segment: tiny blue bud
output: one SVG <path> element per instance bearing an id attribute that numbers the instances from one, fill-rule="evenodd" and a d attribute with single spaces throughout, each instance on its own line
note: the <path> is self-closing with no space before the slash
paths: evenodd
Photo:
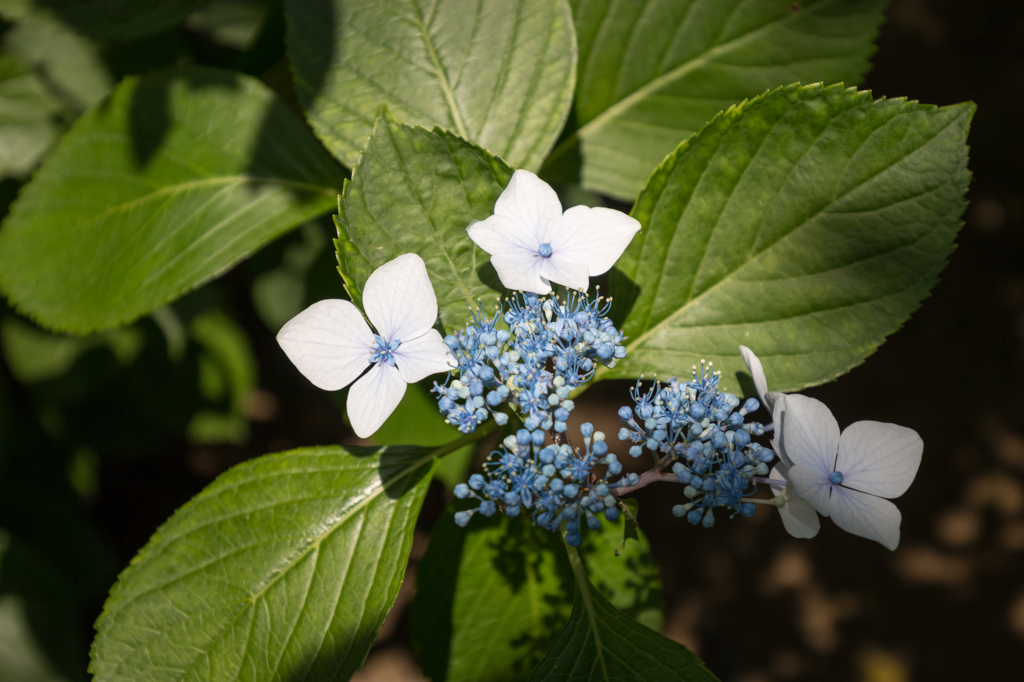
<path id="1" fill-rule="evenodd" d="M 507 506 L 504 512 L 506 516 L 511 517 L 515 517 L 519 515 L 522 507 L 518 506 Z"/>
<path id="2" fill-rule="evenodd" d="M 545 438 L 545 433 L 540 430 L 536 430 L 531 435 L 531 442 L 536 446 L 540 446 L 544 444 Z"/>
<path id="3" fill-rule="evenodd" d="M 735 447 L 741 449 L 747 446 L 750 442 L 750 434 L 743 430 L 735 432 L 733 439 L 733 443 Z"/>
<path id="4" fill-rule="evenodd" d="M 594 432 L 594 428 L 591 422 L 585 422 L 580 425 L 580 431 L 583 436 L 587 438 L 591 437 Z"/>
<path id="5" fill-rule="evenodd" d="M 531 443 L 531 430 L 523 429 L 519 429 L 516 434 L 516 441 L 521 445 L 525 445 Z"/>
<path id="6" fill-rule="evenodd" d="M 687 519 L 691 524 L 696 525 L 701 522 L 702 513 L 700 509 L 693 509 L 687 514 Z"/>
<path id="7" fill-rule="evenodd" d="M 608 464 L 608 476 L 616 476 L 621 473 L 622 469 L 622 465 L 617 461 Z"/>
<path id="8" fill-rule="evenodd" d="M 608 451 L 608 447 L 605 441 L 601 440 L 595 440 L 592 447 L 592 451 L 595 456 L 600 457 L 606 455 Z"/>
<path id="9" fill-rule="evenodd" d="M 618 415 L 620 419 L 627 422 L 632 419 L 633 414 L 631 408 L 624 406 L 618 410 Z"/>
<path id="10" fill-rule="evenodd" d="M 714 527 L 715 519 L 711 510 L 709 509 L 702 519 L 702 524 L 705 528 L 709 528 Z"/>
<path id="11" fill-rule="evenodd" d="M 614 507 L 607 507 L 604 512 L 605 518 L 609 521 L 613 522 L 617 520 L 620 514 L 619 509 L 613 506 Z"/>
<path id="12" fill-rule="evenodd" d="M 639 476 L 635 473 L 629 473 L 627 477 L 627 482 L 628 480 L 629 485 L 634 486 L 638 484 L 639 480 Z"/>
<path id="13" fill-rule="evenodd" d="M 741 503 L 739 511 L 741 515 L 745 517 L 749 517 L 753 516 L 756 511 L 755 505 L 750 503 Z"/>
<path id="14" fill-rule="evenodd" d="M 570 412 L 564 408 L 557 408 L 554 413 L 554 420 L 563 422 L 567 421 L 570 415 Z"/>
<path id="15" fill-rule="evenodd" d="M 832 484 L 837 485 L 841 484 L 844 479 L 844 475 L 838 471 L 833 471 L 829 476 L 829 480 Z"/>
<path id="16" fill-rule="evenodd" d="M 567 424 L 563 421 L 556 421 L 554 424 L 554 430 L 558 433 L 564 433 L 567 429 Z"/>
<path id="17" fill-rule="evenodd" d="M 569 484 L 564 486 L 563 491 L 564 496 L 571 499 L 576 497 L 578 493 L 578 486 L 574 484 Z"/>
<path id="18" fill-rule="evenodd" d="M 455 486 L 454 491 L 455 496 L 459 499 L 463 499 L 468 498 L 471 494 L 470 488 L 464 483 L 461 483 Z"/>
<path id="19" fill-rule="evenodd" d="M 484 486 L 486 482 L 483 476 L 479 474 L 472 474 L 469 480 L 469 487 L 475 490 L 480 490 Z"/>
<path id="20" fill-rule="evenodd" d="M 600 521 L 597 517 L 588 515 L 587 522 L 588 527 L 592 530 L 598 530 L 601 525 Z"/>
<path id="21" fill-rule="evenodd" d="M 495 421 L 500 427 L 506 424 L 508 420 L 508 415 L 503 412 L 494 412 L 493 415 Z"/>
<path id="22" fill-rule="evenodd" d="M 768 463 L 772 461 L 775 457 L 775 453 L 771 450 L 767 448 L 762 448 L 759 452 L 758 457 L 760 461 L 764 463 Z"/>
<path id="23" fill-rule="evenodd" d="M 540 461 L 546 464 L 551 464 L 554 460 L 556 452 L 555 448 L 549 446 L 542 449 L 538 455 Z"/>
<path id="24" fill-rule="evenodd" d="M 482 515 L 486 517 L 492 517 L 496 511 L 496 503 L 490 500 L 486 500 L 480 504 L 479 510 Z"/>
<path id="25" fill-rule="evenodd" d="M 577 533 L 573 533 L 565 535 L 565 542 L 570 546 L 576 547 L 580 546 L 582 541 L 581 536 Z"/>
<path id="26" fill-rule="evenodd" d="M 549 258 L 553 252 L 552 248 L 550 244 L 545 242 L 540 245 L 538 249 L 538 253 L 541 257 L 545 258 Z"/>
<path id="27" fill-rule="evenodd" d="M 575 533 L 579 530 L 579 525 L 574 521 L 568 521 L 565 525 L 565 531 L 570 534 Z"/>
<path id="28" fill-rule="evenodd" d="M 747 413 L 751 413 L 756 411 L 759 407 L 759 401 L 755 398 L 748 398 L 744 404 L 742 409 Z"/>
<path id="29" fill-rule="evenodd" d="M 471 513 L 466 511 L 455 512 L 454 519 L 456 524 L 461 527 L 466 527 L 469 522 L 471 517 Z"/>
<path id="30" fill-rule="evenodd" d="M 703 419 L 707 412 L 706 408 L 700 402 L 694 402 L 690 407 L 689 413 L 692 418 L 699 420 Z"/>
<path id="31" fill-rule="evenodd" d="M 686 508 L 682 505 L 675 505 L 672 509 L 673 515 L 680 518 L 686 514 Z"/>
<path id="32" fill-rule="evenodd" d="M 643 448 L 639 445 L 635 445 L 630 448 L 629 453 L 634 459 L 638 457 L 643 453 Z"/>
<path id="33" fill-rule="evenodd" d="M 619 440 L 626 441 L 630 439 L 630 431 L 624 427 L 619 429 L 618 436 Z"/>

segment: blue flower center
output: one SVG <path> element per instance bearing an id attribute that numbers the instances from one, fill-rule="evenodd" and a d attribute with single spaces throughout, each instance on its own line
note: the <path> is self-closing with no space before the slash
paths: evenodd
<path id="1" fill-rule="evenodd" d="M 540 256 L 544 258 L 548 258 L 552 255 L 553 251 L 551 245 L 548 243 L 542 243 L 539 247 L 538 252 Z"/>
<path id="2" fill-rule="evenodd" d="M 400 340 L 396 339 L 389 342 L 380 336 L 375 334 L 374 335 L 375 344 L 371 348 L 371 353 L 370 362 L 373 363 L 385 362 L 391 366 L 395 366 L 394 352 L 400 345 Z"/>
<path id="3" fill-rule="evenodd" d="M 833 471 L 829 476 L 829 480 L 832 484 L 837 485 L 841 484 L 844 479 L 843 473 L 838 471 Z"/>

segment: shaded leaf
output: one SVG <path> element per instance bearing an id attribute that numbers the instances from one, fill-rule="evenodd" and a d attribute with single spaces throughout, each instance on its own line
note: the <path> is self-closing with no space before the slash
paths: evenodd
<path id="1" fill-rule="evenodd" d="M 644 225 L 610 276 L 617 314 L 628 337 L 626 358 L 603 376 L 684 375 L 703 358 L 712 359 L 734 392 L 740 388 L 731 382 L 747 372 L 737 347 L 743 343 L 760 355 L 771 390 L 791 391 L 828 381 L 858 365 L 907 319 L 937 282 L 960 227 L 969 178 L 966 138 L 974 107 L 971 103 L 939 108 L 899 99 L 872 101 L 870 94 L 852 89 L 790 86 L 767 94 L 724 113 L 678 149 L 656 170 L 632 213 Z"/>
<path id="2" fill-rule="evenodd" d="M 589 583 L 577 557 L 569 550 L 577 578 L 577 592 L 570 620 L 530 679 L 535 682 L 545 681 L 644 682 L 712 682 L 717 680 L 703 665 L 699 659 L 683 646 L 636 622 L 615 608 Z"/>
<path id="3" fill-rule="evenodd" d="M 28 174 L 38 163 L 56 141 L 59 135 L 59 127 L 56 118 L 60 105 L 46 90 L 35 74 L 25 67 L 17 60 L 7 55 L 0 55 L 0 177 L 21 177 Z"/>
<path id="4" fill-rule="evenodd" d="M 638 531 L 635 520 L 631 522 L 624 511 L 616 522 L 603 521 L 599 530 L 585 530 L 579 552 L 591 583 L 605 596 L 613 606 L 640 623 L 656 631 L 660 631 L 664 620 L 664 603 L 662 599 L 659 569 L 650 553 L 650 546 L 646 536 Z M 623 542 L 624 534 L 631 531 L 633 542 Z M 630 498 L 625 503 L 636 502 Z"/>
<path id="5" fill-rule="evenodd" d="M 412 612 L 412 635 L 423 670 L 433 680 L 476 682 L 516 681 L 524 679 L 543 656 L 570 614 L 571 574 L 560 535 L 533 526 L 528 517 L 509 518 L 500 514 L 488 519 L 476 515 L 467 528 L 458 528 L 449 512 L 435 526 L 427 552 L 417 571 L 417 593 Z"/>
<path id="6" fill-rule="evenodd" d="M 427 126 L 438 125 L 490 150 L 515 166 L 537 170 L 563 127 L 572 99 L 577 55 L 571 13 L 565 0 L 342 0 L 289 0 L 287 41 L 298 93 L 315 131 L 331 151 L 347 165 L 354 166 L 373 128 L 377 107 L 387 105 L 399 120 Z"/>
<path id="7" fill-rule="evenodd" d="M 868 68 L 886 0 L 684 0 L 574 0 L 574 16 L 579 37 L 580 62 L 575 105 L 583 158 L 582 182 L 589 189 L 632 202 L 661 159 L 723 109 L 772 88 L 796 82 L 858 84 Z"/>
<path id="8" fill-rule="evenodd" d="M 502 286 L 489 262 L 489 256 L 469 239 L 465 229 L 473 222 L 491 216 L 496 200 L 511 177 L 513 169 L 484 150 L 448 132 L 398 123 L 382 108 L 371 136 L 340 202 L 336 223 L 339 231 L 338 250 L 340 270 L 353 301 L 360 303 L 362 287 L 373 270 L 403 253 L 417 253 L 423 258 L 438 300 L 441 324 L 447 329 L 463 325 L 469 318 L 469 307 L 475 308 L 481 298 L 488 306 Z"/>
<path id="9" fill-rule="evenodd" d="M 434 447 L 446 444 L 462 436 L 458 429 L 446 423 L 437 406 L 436 400 L 425 387 L 424 383 L 409 385 L 398 407 L 372 437 L 376 442 L 387 445 L 398 445 L 414 443 L 424 447 Z M 433 475 L 439 479 L 450 489 L 465 481 L 477 444 L 470 444 L 445 456 L 438 461 Z"/>
<path id="10" fill-rule="evenodd" d="M 50 328 L 82 333 L 127 323 L 213 278 L 262 245 L 330 208 L 344 179 L 341 171 L 282 102 L 260 82 L 247 76 L 203 68 L 185 67 L 125 80 L 107 103 L 90 110 L 80 118 L 17 198 L 0 232 L 0 286 L 19 310 Z"/>
<path id="11" fill-rule="evenodd" d="M 119 578 L 98 622 L 90 669 L 97 681 L 122 680 L 137 682 L 192 679 L 236 679 L 256 674 L 262 679 L 345 680 L 360 667 L 397 594 L 411 546 L 413 527 L 430 479 L 431 454 L 414 448 L 305 448 L 260 458 L 230 469 L 165 523 Z"/>
<path id="12" fill-rule="evenodd" d="M 171 29 L 179 24 L 190 14 L 210 0 L 117 0 L 6 0 L 0 11 L 9 20 L 15 20 L 29 14 L 44 13 L 66 24 L 80 34 L 98 39 L 122 41 L 138 38 Z"/>

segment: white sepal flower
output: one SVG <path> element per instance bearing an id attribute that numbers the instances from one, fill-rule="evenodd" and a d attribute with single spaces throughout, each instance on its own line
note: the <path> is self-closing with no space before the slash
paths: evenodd
<path id="1" fill-rule="evenodd" d="M 404 395 L 407 385 L 432 374 L 449 371 L 456 365 L 440 334 L 432 327 L 438 315 L 437 302 L 423 261 L 417 254 L 404 254 L 375 270 L 368 278 L 362 294 L 367 317 L 377 330 L 375 335 L 355 305 L 345 300 L 329 299 L 315 303 L 287 323 L 277 335 L 278 343 L 303 375 L 322 390 L 338 390 L 355 381 L 347 397 L 347 410 L 354 432 L 363 439 L 372 435 L 395 409 Z"/>
<path id="2" fill-rule="evenodd" d="M 849 533 L 875 540 L 893 551 L 899 543 L 901 516 L 899 510 L 888 499 L 899 497 L 906 491 L 916 475 L 923 451 L 923 442 L 917 433 L 911 429 L 893 424 L 870 421 L 855 422 L 842 432 L 830 410 L 820 401 L 800 395 L 782 396 L 785 416 L 781 428 L 782 449 L 791 465 L 783 477 L 793 485 L 797 495 Z"/>
<path id="3" fill-rule="evenodd" d="M 491 262 L 505 288 L 544 295 L 550 293 L 552 282 L 562 284 L 569 288 L 584 291 L 588 289 L 590 277 L 600 275 L 611 269 L 640 227 L 640 223 L 622 212 L 602 207 L 575 206 L 563 212 L 557 194 L 548 184 L 529 171 L 517 170 L 495 204 L 493 216 L 469 226 L 468 234 L 476 244 L 491 255 Z"/>
<path id="4" fill-rule="evenodd" d="M 767 408 L 768 411 L 774 415 L 776 403 L 784 394 L 777 392 L 769 392 L 765 375 L 762 365 L 759 359 L 750 348 L 742 345 L 739 348 L 742 356 L 751 374 L 762 405 Z"/>

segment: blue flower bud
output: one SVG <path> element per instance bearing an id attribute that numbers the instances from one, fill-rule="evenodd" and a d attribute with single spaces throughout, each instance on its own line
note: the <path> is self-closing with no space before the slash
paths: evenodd
<path id="1" fill-rule="evenodd" d="M 742 409 L 746 413 L 751 413 L 756 411 L 760 407 L 759 401 L 755 398 L 748 398 L 745 402 Z"/>
<path id="2" fill-rule="evenodd" d="M 555 457 L 556 451 L 554 447 L 549 446 L 542 449 L 538 454 L 538 456 L 541 462 L 546 464 L 550 464 L 554 461 Z"/>
<path id="3" fill-rule="evenodd" d="M 570 546 L 576 547 L 580 546 L 582 541 L 581 536 L 577 533 L 573 533 L 565 535 L 565 542 Z"/>
<path id="4" fill-rule="evenodd" d="M 643 450 L 642 446 L 638 445 L 634 445 L 629 449 L 629 453 L 633 458 L 637 458 L 642 454 Z"/>
<path id="5" fill-rule="evenodd" d="M 603 440 L 595 440 L 592 446 L 592 452 L 595 456 L 600 457 L 604 456 L 608 452 L 608 448 L 607 443 Z"/>
<path id="6" fill-rule="evenodd" d="M 739 513 L 743 516 L 748 518 L 754 515 L 756 511 L 756 505 L 749 503 L 742 503 L 740 506 Z"/>
<path id="7" fill-rule="evenodd" d="M 568 521 L 565 525 L 565 530 L 568 534 L 575 533 L 579 530 L 579 525 L 574 521 Z"/>
<path id="8" fill-rule="evenodd" d="M 478 491 L 484 486 L 486 482 L 483 476 L 479 474 L 472 474 L 469 480 L 469 487 L 473 489 Z"/>
<path id="9" fill-rule="evenodd" d="M 580 432 L 586 439 L 592 436 L 594 432 L 594 428 L 592 423 L 588 422 L 584 422 L 584 423 L 580 425 Z"/>
<path id="10" fill-rule="evenodd" d="M 494 412 L 493 415 L 495 422 L 500 426 L 505 425 L 508 421 L 508 415 L 503 412 Z"/>
<path id="11" fill-rule="evenodd" d="M 629 407 L 623 406 L 618 410 L 618 414 L 619 418 L 625 422 L 631 421 L 633 414 L 632 410 Z"/>
<path id="12" fill-rule="evenodd" d="M 682 505 L 675 505 L 672 509 L 672 514 L 677 517 L 682 518 L 686 513 L 686 508 Z"/>
<path id="13" fill-rule="evenodd" d="M 766 463 L 770 463 L 774 459 L 775 455 L 773 451 L 767 448 L 762 448 L 759 452 L 758 457 L 761 462 Z"/>
<path id="14" fill-rule="evenodd" d="M 461 511 L 454 514 L 454 520 L 457 525 L 461 527 L 466 527 L 471 519 L 472 514 L 467 511 Z"/>
<path id="15" fill-rule="evenodd" d="M 496 332 L 496 342 L 499 344 L 503 344 L 509 339 L 510 335 L 509 331 L 503 329 Z"/>
<path id="16" fill-rule="evenodd" d="M 616 476 L 620 474 L 622 470 L 622 464 L 616 461 L 608 464 L 608 476 Z"/>
<path id="17" fill-rule="evenodd" d="M 734 433 L 733 440 L 734 447 L 742 449 L 749 444 L 751 439 L 749 433 L 741 430 Z"/>
<path id="18" fill-rule="evenodd" d="M 554 411 L 554 420 L 564 422 L 568 420 L 570 414 L 569 410 L 560 407 Z"/>
<path id="19" fill-rule="evenodd" d="M 454 400 L 445 395 L 438 402 L 438 406 L 441 412 L 446 413 L 450 411 L 454 408 L 456 404 Z"/>
<path id="20" fill-rule="evenodd" d="M 691 417 L 697 420 L 703 419 L 707 413 L 706 407 L 697 401 L 690 406 L 689 413 Z"/>
<path id="21" fill-rule="evenodd" d="M 454 493 L 457 498 L 462 499 L 468 498 L 471 494 L 469 487 L 465 483 L 461 483 L 456 485 L 454 489 Z"/>
<path id="22" fill-rule="evenodd" d="M 489 517 L 493 516 L 497 509 L 496 505 L 492 500 L 487 500 L 482 502 L 479 508 L 480 513 L 485 517 Z"/>
<path id="23" fill-rule="evenodd" d="M 608 521 L 613 522 L 617 520 L 620 514 L 620 512 L 618 508 L 614 506 L 610 507 L 607 507 L 604 512 L 605 517 Z"/>
<path id="24" fill-rule="evenodd" d="M 624 427 L 619 429 L 618 436 L 619 440 L 626 441 L 630 439 L 630 431 Z"/>
<path id="25" fill-rule="evenodd" d="M 564 433 L 567 429 L 567 424 L 563 421 L 554 421 L 554 430 L 558 433 Z"/>
<path id="26" fill-rule="evenodd" d="M 515 506 L 507 506 L 504 511 L 505 515 L 509 517 L 515 517 L 520 514 L 521 508 L 518 504 Z"/>
<path id="27" fill-rule="evenodd" d="M 576 497 L 578 493 L 578 486 L 574 484 L 568 484 L 564 486 L 563 493 L 564 496 L 570 499 L 572 499 Z"/>
<path id="28" fill-rule="evenodd" d="M 693 509 L 687 514 L 687 519 L 691 524 L 696 525 L 701 522 L 702 513 L 700 509 Z"/>
<path id="29" fill-rule="evenodd" d="M 702 524 L 705 528 L 709 528 L 714 527 L 715 519 L 711 510 L 709 509 L 702 519 Z"/>
<path id="30" fill-rule="evenodd" d="M 562 491 L 564 487 L 564 482 L 560 479 L 550 476 L 551 480 L 550 479 L 549 487 L 552 491 L 557 493 Z"/>

